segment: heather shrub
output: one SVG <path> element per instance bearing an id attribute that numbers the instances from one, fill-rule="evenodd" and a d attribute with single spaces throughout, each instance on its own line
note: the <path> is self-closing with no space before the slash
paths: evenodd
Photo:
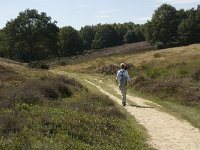
<path id="1" fill-rule="evenodd" d="M 21 115 L 20 116 L 19 112 L 6 112 L 2 114 L 1 113 L 0 120 L 1 124 L 0 125 L 0 131 L 2 135 L 8 136 L 10 134 L 19 132 L 23 130 L 23 129 L 26 125 L 27 120 Z"/>
<path id="2" fill-rule="evenodd" d="M 97 73 L 106 74 L 110 75 L 108 74 L 112 75 L 117 73 L 117 71 L 121 68 L 119 66 L 111 64 L 107 65 L 105 65 L 102 67 L 95 69 L 96 74 Z M 127 69 L 135 69 L 135 66 L 132 64 L 126 64 Z"/>
<path id="3" fill-rule="evenodd" d="M 63 83 L 67 85 L 68 85 L 68 86 L 72 91 L 76 91 L 83 90 L 81 89 L 87 90 L 83 85 L 74 79 L 72 78 L 61 76 L 60 75 L 57 79 Z"/>
<path id="4" fill-rule="evenodd" d="M 116 74 L 116 73 L 119 68 L 120 67 L 115 65 L 109 64 L 111 65 L 106 65 L 102 67 L 96 69 L 95 72 L 103 74 Z"/>
<path id="5" fill-rule="evenodd" d="M 74 92 L 79 91 L 84 87 L 81 84 L 74 80 L 69 78 L 62 77 L 58 76 L 60 77 L 53 77 L 45 78 L 41 81 L 32 82 L 33 84 L 33 86 L 35 86 L 43 96 L 49 99 L 57 99 L 63 97 L 67 97 L 71 96 Z"/>
<path id="6" fill-rule="evenodd" d="M 138 76 L 133 80 L 132 84 L 135 88 L 135 89 L 139 90 L 143 92 L 147 92 L 152 94 L 158 96 L 163 99 L 164 98 L 175 98 L 185 105 L 187 105 L 196 106 L 200 104 L 200 92 L 198 88 L 195 89 L 191 88 L 185 87 L 185 83 L 182 82 L 184 81 L 179 79 L 163 80 L 155 80 L 146 78 L 143 76 Z"/>
<path id="7" fill-rule="evenodd" d="M 167 97 L 177 94 L 177 93 L 182 86 L 182 82 L 179 80 L 160 80 L 146 79 L 143 77 L 137 77 L 135 80 L 135 82 L 133 84 L 137 90 L 139 90 L 138 89 L 142 91 L 151 93 L 155 95 Z"/>
<path id="8" fill-rule="evenodd" d="M 41 103 L 48 100 L 58 100 L 61 98 L 68 97 L 72 96 L 72 94 L 81 90 L 84 89 L 86 90 L 81 84 L 74 80 L 69 78 L 62 77 L 58 76 L 60 77 L 46 77 L 38 79 L 35 79 L 28 81 L 21 85 L 14 88 L 8 88 L 0 91 L 0 97 L 2 97 L 2 101 L 0 103 L 2 107 L 12 107 L 15 103 L 20 102 L 30 104 L 34 104 Z"/>
<path id="9" fill-rule="evenodd" d="M 191 89 L 186 89 L 188 90 L 184 90 L 180 91 L 179 97 L 180 96 L 182 100 L 182 102 L 183 104 L 188 105 L 195 106 L 200 105 L 200 91 L 193 90 Z"/>
<path id="10" fill-rule="evenodd" d="M 82 100 L 74 101 L 70 104 L 71 109 L 78 111 L 83 111 L 92 114 L 96 114 L 101 116 L 114 117 L 121 118 L 125 118 L 125 116 L 120 110 L 116 108 L 114 102 L 111 100 L 106 96 L 102 95 L 90 94 L 86 94 L 80 99 Z"/>
<path id="11" fill-rule="evenodd" d="M 198 70 L 196 70 L 192 75 L 193 80 L 200 81 L 200 69 Z"/>
<path id="12" fill-rule="evenodd" d="M 40 93 L 41 91 L 42 95 L 45 95 L 43 96 L 49 99 L 55 99 L 59 98 L 59 93 L 57 89 L 55 87 L 48 83 L 46 83 L 40 87 L 39 86 L 40 90 Z"/>

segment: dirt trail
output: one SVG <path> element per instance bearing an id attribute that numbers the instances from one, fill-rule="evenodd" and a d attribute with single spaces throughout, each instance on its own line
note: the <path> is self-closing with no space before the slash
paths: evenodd
<path id="1" fill-rule="evenodd" d="M 153 103 L 151 102 L 140 98 L 127 95 L 127 98 L 131 101 L 135 103 L 136 105 L 135 107 L 128 104 L 125 108 L 129 113 L 135 117 L 137 121 L 147 129 L 150 136 L 149 143 L 150 145 L 159 150 L 200 150 L 200 131 L 189 123 L 184 120 L 179 120 L 171 115 L 168 114 L 164 112 L 161 112 L 150 106 L 144 103 Z M 103 93 L 107 95 L 121 105 L 121 100 L 106 91 L 100 86 L 99 86 L 94 83 L 87 80 L 84 80 L 87 82 L 92 85 L 96 87 Z M 117 88 L 113 86 L 109 86 L 112 88 L 118 93 L 119 93 L 118 88 Z M 162 106 L 156 105 L 154 106 L 156 107 L 160 107 Z"/>

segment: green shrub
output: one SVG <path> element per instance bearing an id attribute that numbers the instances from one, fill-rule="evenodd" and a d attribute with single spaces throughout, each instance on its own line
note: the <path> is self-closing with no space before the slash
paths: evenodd
<path id="1" fill-rule="evenodd" d="M 188 89 L 186 90 L 181 90 L 179 94 L 179 98 L 180 96 L 182 100 L 182 102 L 184 105 L 196 106 L 200 105 L 200 91 L 197 91 L 192 89 Z"/>
<path id="2" fill-rule="evenodd" d="M 32 61 L 28 63 L 28 66 L 31 68 L 46 69 L 49 69 L 49 65 L 43 61 Z"/>

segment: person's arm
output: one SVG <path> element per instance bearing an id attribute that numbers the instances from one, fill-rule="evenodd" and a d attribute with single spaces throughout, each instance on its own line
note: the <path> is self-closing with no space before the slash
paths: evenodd
<path id="1" fill-rule="evenodd" d="M 126 71 L 126 76 L 128 81 L 130 82 L 131 81 L 130 77 L 128 73 L 128 71 Z"/>
<path id="2" fill-rule="evenodd" d="M 118 83 L 119 71 L 117 71 L 116 80 L 117 84 Z"/>

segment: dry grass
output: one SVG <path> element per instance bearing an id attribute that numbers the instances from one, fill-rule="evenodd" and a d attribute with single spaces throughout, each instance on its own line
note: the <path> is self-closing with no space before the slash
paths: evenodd
<path id="1" fill-rule="evenodd" d="M 154 49 L 155 48 L 148 43 L 146 42 L 139 42 L 137 43 L 126 44 L 119 46 L 112 47 L 96 50 L 89 50 L 85 51 L 85 54 L 83 54 L 75 56 L 68 58 L 61 58 L 49 61 L 50 66 L 55 67 L 69 65 L 84 63 L 84 62 L 87 63 L 87 61 L 91 61 L 95 59 L 112 56 L 114 56 L 130 53 L 141 53 L 145 51 L 149 51 Z"/>
<path id="2" fill-rule="evenodd" d="M 173 48 L 163 49 L 164 50 L 148 51 L 141 53 L 124 54 L 113 56 L 109 56 L 85 62 L 78 64 L 64 66 L 57 68 L 69 72 L 94 73 L 115 74 L 118 66 L 122 62 L 135 66 L 129 69 L 129 73 L 132 78 L 136 78 L 136 83 L 133 85 L 137 88 L 135 89 L 149 92 L 152 94 L 159 95 L 162 99 L 167 97 L 171 97 L 179 99 L 183 104 L 195 106 L 200 104 L 199 97 L 200 85 L 199 81 L 200 51 L 200 44 L 195 44 L 187 46 Z M 140 81 L 144 79 L 147 81 Z"/>
<path id="3" fill-rule="evenodd" d="M 18 73 L 14 71 L 10 68 L 2 65 L 0 65 L 0 82 L 6 82 L 12 80 L 21 80 L 22 78 Z"/>
<path id="4" fill-rule="evenodd" d="M 59 69 L 64 70 L 68 72 L 79 72 L 83 73 L 94 72 L 95 69 L 101 68 L 110 65 L 115 66 L 119 66 L 120 63 L 123 62 L 130 64 L 132 64 L 137 67 L 139 67 L 143 65 L 148 65 L 149 67 L 156 66 L 166 67 L 166 69 L 175 68 L 182 64 L 183 65 L 187 64 L 191 66 L 191 65 L 197 70 L 199 65 L 200 51 L 200 44 L 195 44 L 188 46 L 184 47 L 172 48 L 147 52 L 135 54 L 124 54 L 115 56 L 111 56 L 99 58 L 85 62 L 77 64 L 72 64 L 65 66 L 58 67 L 55 69 L 61 70 Z M 174 69 L 170 69 L 171 73 L 173 73 Z M 159 57 L 155 57 L 155 55 L 159 55 Z M 134 72 L 134 68 L 132 68 L 133 70 Z"/>

